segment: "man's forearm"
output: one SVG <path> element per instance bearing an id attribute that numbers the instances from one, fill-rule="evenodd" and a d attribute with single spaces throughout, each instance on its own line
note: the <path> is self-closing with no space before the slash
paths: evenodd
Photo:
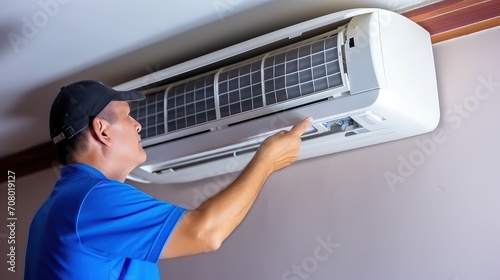
<path id="1" fill-rule="evenodd" d="M 225 189 L 203 203 L 196 209 L 188 210 L 172 233 L 167 244 L 162 253 L 162 258 L 177 257 L 216 250 L 243 220 L 254 203 L 266 181 L 273 171 L 279 170 L 291 164 L 298 158 L 301 139 L 300 137 L 311 124 L 312 118 L 307 118 L 288 131 L 281 131 L 266 139 L 261 145 L 255 155 L 236 180 Z"/>
<path id="2" fill-rule="evenodd" d="M 200 212 L 200 218 L 206 219 L 211 228 L 217 231 L 216 235 L 220 238 L 221 242 L 227 238 L 242 221 L 251 208 L 266 181 L 273 171 L 272 163 L 261 154 L 257 153 L 247 166 L 233 183 L 216 195 L 203 203 L 198 209 Z"/>

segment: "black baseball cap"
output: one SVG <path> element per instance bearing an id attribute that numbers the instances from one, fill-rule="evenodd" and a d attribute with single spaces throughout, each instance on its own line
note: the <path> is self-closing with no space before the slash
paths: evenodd
<path id="1" fill-rule="evenodd" d="M 135 91 L 118 91 L 101 82 L 93 80 L 86 80 L 73 83 L 69 85 L 62 87 L 60 91 L 53 102 L 50 113 L 50 134 L 52 141 L 56 144 L 64 140 L 71 138 L 87 127 L 92 119 L 96 116 L 112 101 L 137 101 L 142 100 L 146 97 L 141 92 Z"/>

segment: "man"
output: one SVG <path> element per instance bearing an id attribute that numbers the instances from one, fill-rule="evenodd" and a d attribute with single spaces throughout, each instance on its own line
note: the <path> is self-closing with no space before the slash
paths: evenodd
<path id="1" fill-rule="evenodd" d="M 195 209 L 188 210 L 153 198 L 129 185 L 124 183 L 127 174 L 147 159 L 138 133 L 142 127 L 130 114 L 129 102 L 144 99 L 143 93 L 116 91 L 104 84 L 96 81 L 81 81 L 63 87 L 54 101 L 50 113 L 50 133 L 64 166 L 61 171 L 61 176 L 49 197 L 36 214 L 31 225 L 26 256 L 25 279 L 72 279 L 159 279 L 158 259 L 178 257 L 216 250 L 241 222 L 253 204 L 265 182 L 272 172 L 284 168 L 296 160 L 299 152 L 300 137 L 312 122 L 307 118 L 287 132 L 282 131 L 265 140 L 248 165 L 231 185 Z"/>

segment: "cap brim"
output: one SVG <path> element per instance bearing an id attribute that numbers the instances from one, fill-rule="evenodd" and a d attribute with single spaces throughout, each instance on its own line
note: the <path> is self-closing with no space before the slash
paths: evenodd
<path id="1" fill-rule="evenodd" d="M 138 91 L 118 91 L 114 90 L 112 101 L 138 101 L 142 100 L 146 98 L 144 94 Z"/>

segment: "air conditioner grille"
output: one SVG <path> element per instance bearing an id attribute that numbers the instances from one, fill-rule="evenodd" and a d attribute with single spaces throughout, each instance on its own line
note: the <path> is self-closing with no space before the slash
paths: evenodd
<path id="1" fill-rule="evenodd" d="M 266 58 L 264 62 L 264 83 L 265 89 L 266 105 L 282 102 L 299 97 L 342 85 L 342 81 L 339 63 L 337 45 L 337 35 L 326 38 L 291 49 Z"/>
<path id="2" fill-rule="evenodd" d="M 331 34 L 319 38 L 277 50 L 264 55 L 230 67 L 225 67 L 213 72 L 173 84 L 167 87 L 166 93 L 160 92 L 150 95 L 130 112 L 144 126 L 141 135 L 144 139 L 162 134 L 193 128 L 182 135 L 197 133 L 196 127 L 209 122 L 239 115 L 233 122 L 241 122 L 255 117 L 255 115 L 243 116 L 247 112 L 262 109 L 266 112 L 267 107 L 307 96 L 307 102 L 313 102 L 330 97 L 339 97 L 340 91 L 344 85 L 343 74 L 340 64 L 337 35 Z M 281 109 L 297 106 L 297 101 L 279 105 Z M 339 87 L 339 92 L 327 94 L 326 90 Z M 233 124 L 229 121 L 227 125 Z"/>
<path id="3" fill-rule="evenodd" d="M 167 115 L 167 131 L 170 132 L 204 123 L 216 119 L 215 103 L 214 98 L 214 75 L 209 75 L 193 81 L 170 88 L 167 94 L 167 105 L 166 109 Z"/>
<path id="4" fill-rule="evenodd" d="M 240 67 L 226 71 L 224 71 L 219 74 L 218 91 L 219 105 L 221 118 L 237 114 L 259 108 L 263 106 L 262 90 L 261 85 L 261 60 L 244 65 Z"/>
<path id="5" fill-rule="evenodd" d="M 145 99 L 141 101 L 130 103 L 134 106 L 131 109 L 131 113 L 141 125 L 142 129 L 140 133 L 142 138 L 146 138 L 151 137 L 165 133 L 164 112 L 164 92 L 162 91 L 155 94 L 147 95 Z"/>

